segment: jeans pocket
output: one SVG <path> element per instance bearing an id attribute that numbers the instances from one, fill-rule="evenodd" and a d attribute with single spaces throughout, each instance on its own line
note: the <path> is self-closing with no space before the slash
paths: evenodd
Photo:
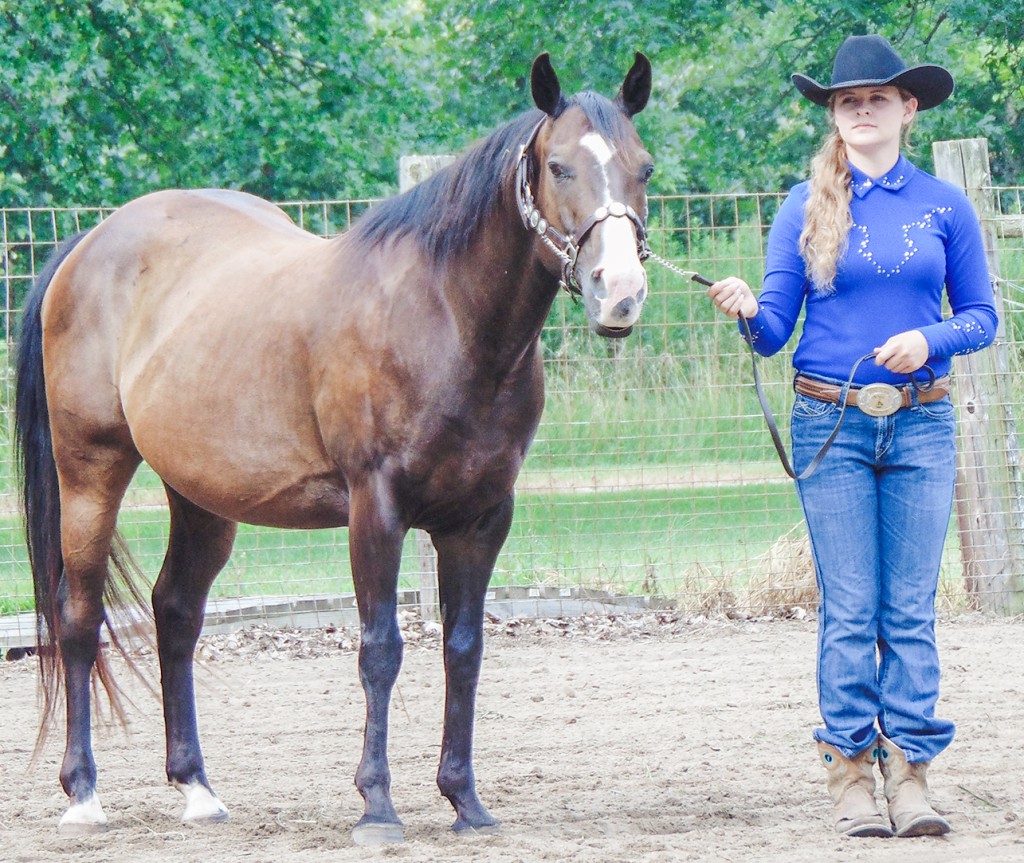
<path id="1" fill-rule="evenodd" d="M 795 419 L 815 419 L 825 417 L 838 412 L 838 406 L 833 403 L 816 399 L 796 393 L 791 415 Z"/>
<path id="2" fill-rule="evenodd" d="M 928 417 L 937 420 L 954 420 L 954 408 L 950 398 L 947 396 L 939 400 L 926 404 L 920 403 L 910 409 Z"/>

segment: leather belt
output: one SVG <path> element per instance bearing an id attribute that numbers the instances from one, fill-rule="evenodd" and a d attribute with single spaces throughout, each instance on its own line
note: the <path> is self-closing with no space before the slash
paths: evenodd
<path id="1" fill-rule="evenodd" d="M 909 407 L 913 402 L 913 396 L 909 385 L 897 387 L 883 384 L 870 384 L 862 388 L 849 388 L 845 404 L 857 407 L 872 416 L 886 416 L 901 408 Z M 838 404 L 842 388 L 837 385 L 829 384 L 798 374 L 794 381 L 794 390 L 798 393 L 822 401 Z M 937 401 L 950 393 L 950 379 L 948 375 L 937 379 L 930 388 L 917 390 L 917 402 L 928 403 Z"/>

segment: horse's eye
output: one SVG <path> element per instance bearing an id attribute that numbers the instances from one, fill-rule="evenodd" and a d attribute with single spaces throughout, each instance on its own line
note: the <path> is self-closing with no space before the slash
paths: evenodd
<path id="1" fill-rule="evenodd" d="M 548 168 L 553 177 L 557 180 L 566 180 L 571 179 L 573 175 L 571 169 L 560 163 L 553 160 L 548 162 Z"/>
<path id="2" fill-rule="evenodd" d="M 645 166 L 640 175 L 641 182 L 645 184 L 649 182 L 654 172 L 654 166 L 652 165 Z"/>

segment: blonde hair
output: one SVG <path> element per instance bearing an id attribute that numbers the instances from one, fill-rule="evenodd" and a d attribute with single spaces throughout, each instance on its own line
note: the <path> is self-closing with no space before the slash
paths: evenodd
<path id="1" fill-rule="evenodd" d="M 834 293 L 839 261 L 844 257 L 848 249 L 850 231 L 853 225 L 850 207 L 852 197 L 851 174 L 848 163 L 846 145 L 835 126 L 833 113 L 835 95 L 829 100 L 829 117 L 831 128 L 811 161 L 809 190 L 804 212 L 804 226 L 799 239 L 799 250 L 805 262 L 806 272 L 815 292 L 826 295 Z M 911 122 L 904 127 L 902 134 L 902 147 L 908 148 Z M 914 96 L 903 89 L 898 90 L 904 102 Z"/>

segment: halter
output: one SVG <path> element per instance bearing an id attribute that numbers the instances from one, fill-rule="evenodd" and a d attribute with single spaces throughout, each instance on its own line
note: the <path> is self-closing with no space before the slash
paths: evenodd
<path id="1" fill-rule="evenodd" d="M 568 237 L 553 227 L 536 206 L 529 180 L 533 146 L 546 117 L 533 128 L 526 143 L 521 146 L 516 171 L 516 192 L 517 204 L 525 227 L 536 234 L 563 262 L 560 286 L 574 297 L 582 295 L 582 290 L 575 273 L 578 255 L 583 244 L 595 226 L 609 218 L 629 218 L 636 230 L 638 256 L 641 262 L 645 261 L 651 254 L 647 239 L 645 223 L 629 205 L 616 201 L 598 208 L 580 227 L 572 237 Z"/>

